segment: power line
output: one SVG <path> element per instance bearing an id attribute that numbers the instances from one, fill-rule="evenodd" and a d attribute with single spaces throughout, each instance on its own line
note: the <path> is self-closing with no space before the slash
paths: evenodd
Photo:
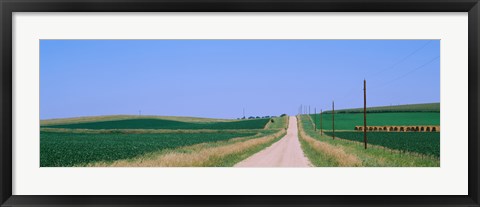
<path id="1" fill-rule="evenodd" d="M 374 89 L 377 89 L 382 88 L 394 82 L 404 78 L 420 69 L 432 63 L 440 57 L 441 56 L 438 56 L 430 60 L 422 65 L 421 65 L 406 73 L 400 76 L 377 87 L 374 87 Z"/>
<path id="2" fill-rule="evenodd" d="M 417 53 L 429 45 L 432 41 L 433 40 L 429 40 L 429 41 L 416 49 L 403 58 L 396 62 L 390 66 L 376 73 L 369 77 L 374 77 L 379 75 L 394 68 L 404 62 Z M 420 69 L 428 65 L 440 57 L 441 56 L 436 57 L 406 73 L 393 79 L 390 81 L 377 87 L 373 87 L 373 90 L 385 87 L 395 82 L 404 78 Z M 363 89 L 355 87 L 349 90 L 345 95 L 336 99 L 348 102 L 350 101 L 351 95 L 356 94 L 357 89 L 359 91 Z M 372 87 L 368 87 L 370 88 L 371 91 Z"/>
<path id="3" fill-rule="evenodd" d="M 426 66 L 432 63 L 436 60 L 440 58 L 440 56 L 436 56 L 438 57 L 433 58 L 421 65 L 407 72 L 402 75 L 395 78 L 379 86 L 375 87 L 373 87 L 373 90 L 379 89 L 389 85 L 408 76 Z M 352 88 L 349 92 L 339 99 L 345 102 L 349 102 L 347 101 L 351 99 L 344 100 L 349 97 L 353 94 L 355 94 L 354 92 L 358 90 L 359 91 L 363 89 L 357 88 Z M 372 87 L 368 87 L 370 88 L 371 91 L 372 89 Z"/>
<path id="4" fill-rule="evenodd" d="M 409 58 L 424 48 L 432 42 L 432 39 L 425 44 L 415 50 L 409 54 L 399 61 L 395 63 L 389 67 L 386 68 L 376 73 L 371 76 L 368 77 L 371 78 L 379 75 L 394 68 L 398 65 L 402 63 Z"/>
<path id="5" fill-rule="evenodd" d="M 427 46 L 433 41 L 431 40 L 428 41 L 428 42 L 424 44 L 420 47 L 416 49 L 403 58 L 396 62 L 390 66 L 370 76 L 368 75 L 365 76 L 367 77 L 375 77 L 381 74 L 394 68 L 398 65 L 404 62 L 412 56 L 418 52 L 423 49 Z M 351 88 L 344 96 L 340 98 L 340 100 L 343 99 L 349 98 L 355 91 L 360 90 L 362 89 L 358 88 Z"/>

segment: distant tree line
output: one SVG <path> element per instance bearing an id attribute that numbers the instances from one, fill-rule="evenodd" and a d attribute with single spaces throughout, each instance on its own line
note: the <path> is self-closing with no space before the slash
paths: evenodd
<path id="1" fill-rule="evenodd" d="M 278 116 L 248 116 L 250 117 L 245 117 L 237 118 L 237 120 L 252 119 L 264 119 L 275 118 Z M 281 114 L 280 117 L 282 117 L 286 116 L 286 114 Z"/>

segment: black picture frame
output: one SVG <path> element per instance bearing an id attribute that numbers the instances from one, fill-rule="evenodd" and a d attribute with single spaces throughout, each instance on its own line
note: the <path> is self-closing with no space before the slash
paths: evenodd
<path id="1" fill-rule="evenodd" d="M 82 1 L 74 0 L 67 1 L 50 0 L 0 0 L 1 23 L 0 42 L 1 47 L 0 54 L 1 69 L 0 78 L 1 117 L 0 134 L 0 200 L 1 206 L 126 206 L 278 206 L 385 206 L 480 206 L 479 197 L 479 143 L 480 131 L 478 126 L 479 112 L 479 53 L 479 20 L 480 6 L 478 0 L 339 0 L 198 0 L 89 0 Z M 468 145 L 469 166 L 468 173 L 468 195 L 460 196 L 456 195 L 420 196 L 378 196 L 374 195 L 366 196 L 228 196 L 119 196 L 101 196 L 93 195 L 63 196 L 59 195 L 45 196 L 12 195 L 12 16 L 13 12 L 468 12 L 468 88 L 469 92 L 468 109 Z"/>

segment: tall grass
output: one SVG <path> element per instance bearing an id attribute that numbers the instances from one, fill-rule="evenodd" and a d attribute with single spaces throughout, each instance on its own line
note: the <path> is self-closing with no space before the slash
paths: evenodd
<path id="1" fill-rule="evenodd" d="M 300 140 L 305 153 L 307 154 L 307 156 L 315 166 L 340 166 L 344 167 L 355 166 L 361 166 L 361 161 L 354 155 L 346 153 L 343 148 L 338 146 L 334 146 L 325 142 L 319 141 L 309 136 L 304 130 L 302 121 L 298 121 L 299 136 Z"/>

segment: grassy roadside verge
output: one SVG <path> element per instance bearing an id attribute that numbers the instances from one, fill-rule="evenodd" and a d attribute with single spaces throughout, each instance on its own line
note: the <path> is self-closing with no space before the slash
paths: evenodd
<path id="1" fill-rule="evenodd" d="M 174 167 L 226 167 L 231 166 L 273 144 L 286 134 L 286 130 L 282 129 L 275 132 L 261 133 L 251 137 L 239 138 L 211 143 L 204 143 L 167 150 L 159 151 L 143 155 L 132 159 L 120 160 L 112 162 L 99 162 L 88 164 L 89 167 Z"/>
<path id="2" fill-rule="evenodd" d="M 299 121 L 299 135 L 302 145 L 302 147 L 308 157 L 315 166 L 357 166 L 380 167 L 436 167 L 440 166 L 440 160 L 437 158 L 426 156 L 421 156 L 414 154 L 405 153 L 401 154 L 385 148 L 372 146 L 365 150 L 361 144 L 350 141 L 337 138 L 334 140 L 330 137 L 326 135 L 320 135 L 320 132 L 313 129 L 310 118 L 304 115 L 298 117 Z M 352 156 L 356 157 L 360 162 L 360 164 L 350 161 L 354 158 L 350 157 Z M 324 146 L 322 148 L 318 146 Z"/>
<path id="3" fill-rule="evenodd" d="M 357 166 L 361 166 L 361 161 L 355 156 L 351 154 L 346 153 L 342 147 L 335 146 L 328 143 L 317 140 L 311 137 L 305 130 L 305 125 L 309 125 L 311 123 L 305 123 L 300 116 L 298 117 L 299 121 L 298 122 L 299 136 L 302 148 L 309 159 L 313 165 L 317 166 L 326 167 L 336 167 L 340 166 L 345 167 Z M 308 119 L 310 117 L 305 117 Z"/>

